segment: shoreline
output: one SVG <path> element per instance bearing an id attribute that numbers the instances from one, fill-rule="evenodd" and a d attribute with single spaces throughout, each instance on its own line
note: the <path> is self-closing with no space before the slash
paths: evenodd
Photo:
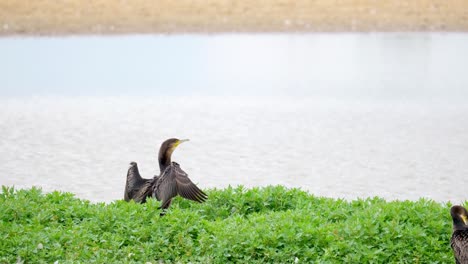
<path id="1" fill-rule="evenodd" d="M 250 192 L 262 191 L 271 188 L 279 188 L 289 192 L 302 192 L 318 199 L 325 199 L 336 202 L 341 201 L 348 203 L 358 202 L 364 200 L 380 200 L 386 203 L 403 203 L 407 202 L 411 203 L 430 202 L 441 206 L 445 206 L 449 204 L 468 204 L 468 199 L 461 199 L 457 202 L 450 200 L 439 200 L 425 196 L 420 196 L 416 199 L 408 198 L 400 199 L 402 198 L 386 198 L 382 196 L 371 195 L 367 196 L 345 197 L 329 196 L 325 196 L 314 193 L 312 191 L 298 187 L 291 187 L 281 184 L 276 185 L 258 186 L 230 185 L 226 187 L 216 187 L 204 188 L 204 191 L 209 193 L 216 192 L 224 192 L 230 190 L 241 189 Z M 4 185 L 0 185 L 0 194 L 2 194 L 2 189 L 17 193 L 20 192 L 26 192 L 37 191 L 46 196 L 55 193 L 72 197 L 77 200 L 92 204 L 105 204 L 107 205 L 121 201 L 125 201 L 123 197 L 109 200 L 93 199 L 87 198 L 82 196 L 78 193 L 69 190 L 53 188 L 47 188 L 41 185 L 32 185 L 28 186 L 22 185 Z M 155 200 L 153 201 L 157 202 L 159 201 Z M 178 199 L 183 199 L 179 197 Z"/>
<path id="2" fill-rule="evenodd" d="M 327 0 L 307 1 L 270 1 L 267 5 L 261 2 L 251 2 L 243 0 L 234 2 L 209 0 L 201 3 L 188 0 L 178 1 L 150 1 L 142 0 L 134 2 L 102 0 L 87 2 L 75 0 L 62 1 L 42 0 L 27 2 L 7 0 L 0 2 L 0 36 L 19 35 L 56 35 L 107 34 L 208 34 L 231 33 L 303 33 L 326 32 L 334 33 L 351 32 L 468 32 L 468 2 L 452 0 L 441 2 L 430 0 L 421 0 L 417 2 L 395 1 L 384 2 L 369 0 L 338 0 L 333 3 Z"/>

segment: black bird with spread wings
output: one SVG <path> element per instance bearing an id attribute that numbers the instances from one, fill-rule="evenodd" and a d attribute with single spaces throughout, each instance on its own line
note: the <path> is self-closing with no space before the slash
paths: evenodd
<path id="1" fill-rule="evenodd" d="M 453 232 L 450 243 L 454 253 L 455 259 L 456 264 L 468 264 L 468 212 L 463 206 L 456 205 L 451 208 L 451 214 L 453 221 Z"/>
<path id="2" fill-rule="evenodd" d="M 160 170 L 160 176 L 156 176 L 152 179 L 145 179 L 141 177 L 136 162 L 131 162 L 127 173 L 127 177 L 124 198 L 127 201 L 133 200 L 139 203 L 145 203 L 147 198 L 152 196 L 163 203 L 160 208 L 164 209 L 161 215 L 164 215 L 164 211 L 169 207 L 173 198 L 179 195 L 187 199 L 201 203 L 207 200 L 207 195 L 201 190 L 189 179 L 187 174 L 181 169 L 179 164 L 171 161 L 172 154 L 176 147 L 189 139 L 181 140 L 175 138 L 171 138 L 163 142 L 160 148 L 158 158 Z"/>
<path id="3" fill-rule="evenodd" d="M 163 209 L 162 215 L 164 215 L 164 210 L 170 206 L 172 199 L 178 195 L 182 196 L 184 198 L 201 203 L 207 200 L 207 195 L 201 190 L 189 179 L 187 174 L 181 169 L 179 164 L 171 161 L 172 154 L 176 147 L 182 143 L 189 140 L 181 140 L 173 138 L 165 141 L 161 146 L 158 159 L 161 173 L 159 177 L 154 181 L 153 190 L 153 197 L 162 202 L 161 208 Z"/>

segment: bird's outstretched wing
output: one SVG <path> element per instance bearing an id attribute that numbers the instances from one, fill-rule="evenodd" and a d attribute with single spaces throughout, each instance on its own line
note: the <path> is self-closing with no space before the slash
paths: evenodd
<path id="1" fill-rule="evenodd" d="M 141 185 L 141 181 L 142 179 L 139 173 L 138 167 L 136 163 L 137 162 L 131 162 L 129 168 L 127 172 L 126 182 L 124 196 L 125 201 L 128 201 L 132 199 L 132 198 L 139 188 L 137 186 Z"/>
<path id="2" fill-rule="evenodd" d="M 165 208 L 169 206 L 170 200 L 178 194 L 183 197 L 187 199 L 195 201 L 200 203 L 205 201 L 207 199 L 207 195 L 202 191 L 189 179 L 187 174 L 183 171 L 177 163 L 173 162 L 171 165 L 166 168 L 157 183 L 155 187 L 156 197 L 163 202 L 161 207 Z"/>
<path id="3" fill-rule="evenodd" d="M 148 179 L 143 179 L 139 172 L 138 167 L 136 162 L 131 162 L 127 174 L 124 196 L 124 201 L 129 201 L 133 199 L 135 202 L 142 203 L 146 202 L 146 197 L 151 196 L 151 184 L 152 180 Z"/>
<path id="4" fill-rule="evenodd" d="M 187 199 L 195 201 L 201 203 L 207 200 L 207 195 L 194 184 L 188 177 L 187 173 L 184 172 L 177 163 L 172 165 L 175 176 L 175 180 L 177 184 L 177 191 L 179 195 Z"/>
<path id="5" fill-rule="evenodd" d="M 132 198 L 136 203 L 145 203 L 147 198 L 151 196 L 152 192 L 152 180 L 148 179 L 147 179 L 134 194 Z"/>

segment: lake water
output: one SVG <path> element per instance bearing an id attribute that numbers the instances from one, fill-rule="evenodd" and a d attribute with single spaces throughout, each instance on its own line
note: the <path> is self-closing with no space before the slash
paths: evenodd
<path id="1" fill-rule="evenodd" d="M 122 199 L 126 172 L 129 161 L 137 161 L 143 177 L 150 177 L 158 171 L 157 152 L 162 141 L 169 137 L 190 138 L 175 151 L 173 157 L 202 189 L 242 184 L 248 187 L 280 184 L 290 187 L 298 187 L 320 196 L 348 198 L 379 196 L 389 199 L 417 199 L 421 197 L 458 203 L 468 199 L 468 188 L 464 185 L 468 170 L 468 34 L 391 34 L 231 35 L 215 35 L 37 38 L 2 38 L 0 42 L 0 160 L 2 171 L 0 184 L 25 188 L 40 186 L 46 191 L 57 190 L 73 192 L 79 197 L 95 201 Z"/>

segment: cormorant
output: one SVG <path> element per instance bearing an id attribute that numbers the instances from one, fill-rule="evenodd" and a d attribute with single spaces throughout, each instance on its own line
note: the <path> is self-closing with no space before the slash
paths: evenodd
<path id="1" fill-rule="evenodd" d="M 468 264 L 468 212 L 464 207 L 456 205 L 451 208 L 451 214 L 453 221 L 453 233 L 451 239 L 451 246 L 453 250 L 455 258 L 457 264 Z"/>
<path id="2" fill-rule="evenodd" d="M 146 198 L 152 195 L 153 184 L 155 181 L 155 179 L 146 179 L 142 178 L 139 172 L 138 167 L 136 162 L 130 162 L 130 166 L 128 170 L 127 175 L 124 196 L 124 200 L 127 201 L 133 200 L 138 203 L 146 203 Z"/>
<path id="3" fill-rule="evenodd" d="M 178 195 L 183 196 L 181 197 L 201 203 L 207 199 L 207 195 L 201 190 L 189 179 L 187 174 L 181 169 L 179 164 L 171 161 L 171 156 L 176 147 L 182 143 L 188 141 L 188 139 L 182 140 L 171 138 L 161 144 L 158 158 L 161 175 L 154 181 L 153 190 L 153 196 L 163 203 L 160 208 L 164 209 L 160 216 L 164 215 L 164 211 L 169 207 L 173 198 Z"/>
<path id="4" fill-rule="evenodd" d="M 147 198 L 152 196 L 162 203 L 161 207 L 163 211 L 160 216 L 164 215 L 164 211 L 169 207 L 173 198 L 178 195 L 184 198 L 201 203 L 207 199 L 207 195 L 201 190 L 189 179 L 187 174 L 181 169 L 179 164 L 170 160 L 173 152 L 178 145 L 189 139 L 181 140 L 172 138 L 163 142 L 160 148 L 158 158 L 160 170 L 160 176 L 156 176 L 152 179 L 145 179 L 141 177 L 136 162 L 131 162 L 127 175 L 124 197 L 125 201 L 133 200 L 138 203 L 145 203 Z"/>

